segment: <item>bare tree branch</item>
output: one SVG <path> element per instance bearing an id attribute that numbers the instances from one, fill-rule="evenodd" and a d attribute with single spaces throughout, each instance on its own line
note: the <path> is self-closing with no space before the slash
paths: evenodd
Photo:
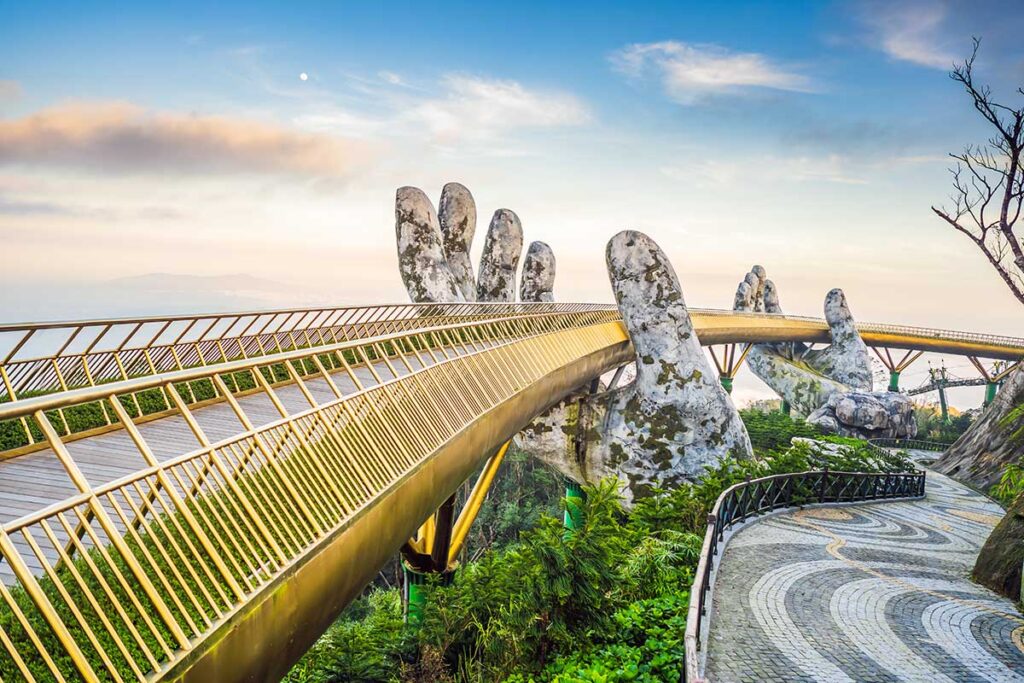
<path id="1" fill-rule="evenodd" d="M 983 146 L 968 145 L 961 154 L 949 154 L 957 163 L 951 170 L 953 211 L 932 207 L 933 212 L 956 230 L 967 236 L 976 245 L 1016 297 L 1024 304 L 1024 245 L 1014 232 L 1024 204 L 1024 107 L 1016 108 L 994 101 L 990 86 L 976 83 L 974 69 L 981 42 L 979 38 L 974 38 L 972 53 L 962 64 L 954 65 L 950 78 L 964 87 L 975 108 L 997 133 Z M 998 208 L 998 218 L 989 218 Z M 1016 90 L 1024 96 L 1024 86 Z"/>

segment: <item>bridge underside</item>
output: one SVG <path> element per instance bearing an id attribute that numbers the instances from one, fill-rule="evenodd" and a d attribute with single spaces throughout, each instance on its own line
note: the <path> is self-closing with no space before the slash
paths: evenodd
<path id="1" fill-rule="evenodd" d="M 492 453 L 536 417 L 592 378 L 631 361 L 633 352 L 628 340 L 595 351 L 552 372 L 479 417 L 364 506 L 330 534 L 293 561 L 292 565 L 224 620 L 204 640 L 162 677 L 166 680 L 203 682 L 276 680 L 285 675 L 294 662 L 298 660 L 414 532 Z"/>

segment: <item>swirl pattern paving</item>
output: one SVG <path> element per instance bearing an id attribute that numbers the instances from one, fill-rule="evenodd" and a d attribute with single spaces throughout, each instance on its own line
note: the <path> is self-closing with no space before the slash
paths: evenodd
<path id="1" fill-rule="evenodd" d="M 973 681 L 1024 681 L 1024 618 L 1011 602 L 969 581 L 969 574 L 980 547 L 1003 512 L 994 502 L 941 475 L 929 473 L 925 500 L 807 509 L 775 516 L 739 529 L 724 552 L 716 579 L 708 647 L 707 678 L 715 683 L 790 681 L 926 681 L 930 683 Z"/>

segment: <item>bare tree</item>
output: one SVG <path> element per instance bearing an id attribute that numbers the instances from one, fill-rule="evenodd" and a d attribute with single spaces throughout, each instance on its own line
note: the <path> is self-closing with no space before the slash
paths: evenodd
<path id="1" fill-rule="evenodd" d="M 949 77 L 964 87 L 975 108 L 996 131 L 986 144 L 969 146 L 960 154 L 949 154 L 957 162 L 950 170 L 953 180 L 952 205 L 951 209 L 931 207 L 936 214 L 954 228 L 968 237 L 981 251 L 1018 300 L 1024 305 L 1024 249 L 1015 229 L 1024 201 L 1024 170 L 1021 165 L 1024 148 L 1024 107 L 1016 109 L 994 101 L 990 86 L 975 83 L 974 66 L 981 40 L 975 37 L 971 56 L 961 64 L 955 65 Z M 1024 96 L 1024 88 L 1018 88 L 1018 93 Z"/>

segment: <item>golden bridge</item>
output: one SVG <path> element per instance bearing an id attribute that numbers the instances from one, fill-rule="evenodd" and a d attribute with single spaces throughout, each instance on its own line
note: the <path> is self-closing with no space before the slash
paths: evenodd
<path id="1" fill-rule="evenodd" d="M 0 326 L 0 679 L 36 681 L 242 681 L 280 678 L 403 544 L 446 567 L 455 558 L 511 438 L 536 416 L 594 378 L 633 362 L 632 347 L 615 307 L 583 304 L 434 304 L 311 309 Z M 709 346 L 724 382 L 733 378 L 752 342 L 828 343 L 828 326 L 820 319 L 694 309 L 693 322 L 702 344 Z M 1000 374 L 1024 358 L 1024 339 L 898 326 L 861 324 L 858 330 L 895 376 L 924 352 L 965 355 L 977 362 L 1004 361 Z M 482 473 L 458 516 L 451 507 L 454 492 L 477 471 Z"/>

